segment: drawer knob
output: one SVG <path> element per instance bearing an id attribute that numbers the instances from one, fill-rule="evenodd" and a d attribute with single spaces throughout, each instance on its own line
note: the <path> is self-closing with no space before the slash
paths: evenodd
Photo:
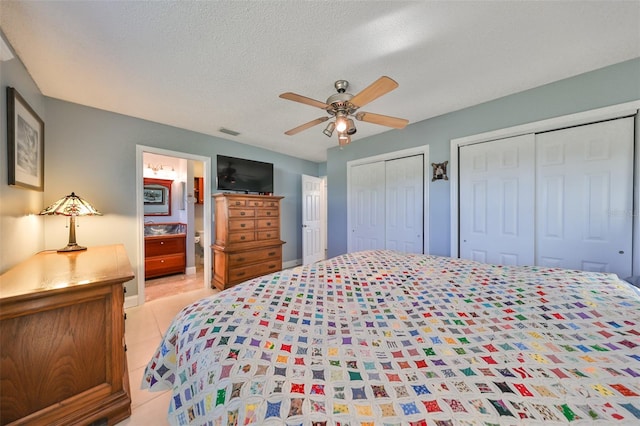
<path id="1" fill-rule="evenodd" d="M 244 216 L 246 212 L 243 211 L 239 213 L 241 214 L 239 215 Z"/>
<path id="2" fill-rule="evenodd" d="M 270 252 L 269 251 L 268 256 L 273 256 L 277 253 L 273 252 Z"/>
<path id="3" fill-rule="evenodd" d="M 159 261 L 162 263 L 163 263 L 166 261 L 164 260 Z"/>
<path id="4" fill-rule="evenodd" d="M 240 240 L 241 238 L 241 240 L 245 240 L 245 236 L 241 236 Z"/>
<path id="5" fill-rule="evenodd" d="M 270 264 L 269 269 L 273 269 L 276 268 L 276 265 L 271 265 Z"/>
<path id="6" fill-rule="evenodd" d="M 163 245 L 164 245 L 164 241 L 161 241 L 160 244 Z"/>
<path id="7" fill-rule="evenodd" d="M 238 259 L 239 262 L 243 262 L 245 259 L 241 257 L 239 258 Z"/>
<path id="8" fill-rule="evenodd" d="M 241 272 L 237 273 L 237 276 L 240 277 L 245 275 L 245 272 Z"/>
<path id="9" fill-rule="evenodd" d="M 246 227 L 246 224 L 243 223 L 239 226 L 242 228 Z"/>
<path id="10" fill-rule="evenodd" d="M 266 212 L 268 217 L 269 215 L 270 217 L 271 213 L 270 210 L 269 212 Z"/>
<path id="11" fill-rule="evenodd" d="M 271 222 L 267 222 L 266 224 L 267 226 L 271 226 Z"/>
<path id="12" fill-rule="evenodd" d="M 269 234 L 266 234 L 266 236 L 267 238 L 271 238 L 271 234 L 267 233 Z"/>
<path id="13" fill-rule="evenodd" d="M 235 205 L 239 205 L 242 203 L 238 201 L 237 202 L 236 200 Z"/>

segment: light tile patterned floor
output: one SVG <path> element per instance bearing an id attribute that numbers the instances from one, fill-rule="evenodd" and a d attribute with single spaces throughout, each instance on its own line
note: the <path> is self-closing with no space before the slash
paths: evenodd
<path id="1" fill-rule="evenodd" d="M 170 277 L 165 280 L 168 285 L 163 291 L 158 286 L 154 296 L 160 297 L 139 306 L 126 309 L 127 319 L 125 323 L 125 333 L 132 404 L 132 416 L 116 426 L 145 426 L 150 425 L 159 426 L 168 425 L 166 418 L 170 395 L 170 391 L 162 392 L 150 392 L 146 390 L 141 390 L 140 386 L 144 369 L 160 342 L 162 334 L 165 332 L 174 316 L 189 303 L 219 292 L 210 288 L 203 288 L 202 276 L 198 284 L 199 289 L 188 291 L 191 287 L 185 285 L 185 275 L 173 276 L 173 285 Z M 186 291 L 166 297 L 166 291 Z M 149 289 L 145 289 L 145 295 L 149 297 Z"/>
<path id="2" fill-rule="evenodd" d="M 204 270 L 202 267 L 198 267 L 195 274 L 185 275 L 187 274 L 177 274 L 151 279 L 145 281 L 145 300 L 146 302 L 170 295 L 174 295 L 178 293 L 182 293 L 203 288 Z"/>

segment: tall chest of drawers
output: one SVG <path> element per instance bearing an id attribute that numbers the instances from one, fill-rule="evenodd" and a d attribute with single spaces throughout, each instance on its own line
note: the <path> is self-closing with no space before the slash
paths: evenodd
<path id="1" fill-rule="evenodd" d="M 217 288 L 222 290 L 249 279 L 259 276 L 278 271 L 282 269 L 282 247 L 284 243 L 280 238 L 280 200 L 284 197 L 272 196 L 237 194 L 215 194 L 215 242 L 212 247 L 214 259 L 213 284 Z"/>

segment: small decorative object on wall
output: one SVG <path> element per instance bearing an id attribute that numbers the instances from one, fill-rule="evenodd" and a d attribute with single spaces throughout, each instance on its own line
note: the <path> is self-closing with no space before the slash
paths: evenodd
<path id="1" fill-rule="evenodd" d="M 41 119 L 15 89 L 7 86 L 7 132 L 8 138 L 7 142 L 8 148 L 8 184 L 19 187 L 40 191 L 44 191 L 44 123 Z"/>
<path id="2" fill-rule="evenodd" d="M 433 170 L 433 174 L 432 181 L 439 180 L 448 180 L 447 171 L 447 167 L 448 161 L 446 161 L 442 163 L 432 163 Z"/>

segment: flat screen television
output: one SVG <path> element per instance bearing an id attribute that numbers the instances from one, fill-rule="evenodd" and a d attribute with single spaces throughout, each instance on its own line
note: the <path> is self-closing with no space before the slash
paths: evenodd
<path id="1" fill-rule="evenodd" d="M 217 189 L 221 191 L 235 191 L 249 193 L 269 194 L 273 193 L 273 164 L 269 163 L 251 160 L 219 155 L 217 155 Z"/>

